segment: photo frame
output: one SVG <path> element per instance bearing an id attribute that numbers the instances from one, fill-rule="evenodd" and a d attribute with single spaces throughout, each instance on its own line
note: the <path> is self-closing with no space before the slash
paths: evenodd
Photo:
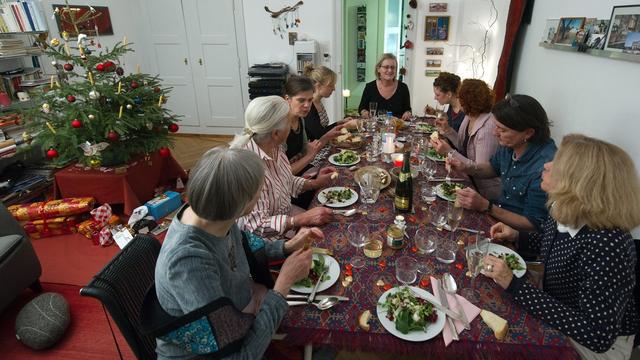
<path id="1" fill-rule="evenodd" d="M 442 63 L 442 60 L 438 59 L 427 59 L 426 62 L 426 67 L 441 67 Z"/>
<path id="2" fill-rule="evenodd" d="M 564 18 L 560 18 L 554 39 L 553 43 L 561 45 L 572 46 L 576 39 L 576 35 L 583 30 L 584 25 L 586 18 L 584 17 L 568 17 Z"/>
<path id="3" fill-rule="evenodd" d="M 437 3 L 429 3 L 428 6 L 428 11 L 431 12 L 447 12 L 448 10 L 448 4 L 443 2 L 439 2 Z"/>
<path id="4" fill-rule="evenodd" d="M 95 36 L 112 35 L 114 34 L 109 11 L 108 6 L 91 6 L 99 15 L 95 19 L 80 23 L 77 24 L 79 32 L 91 37 Z M 66 4 L 52 4 L 59 33 L 66 31 L 70 37 L 75 38 L 78 34 L 72 24 L 68 21 Z M 75 18 L 79 18 L 84 14 L 91 11 L 90 6 L 78 5 L 69 5 L 69 7 L 74 13 Z M 98 32 L 96 34 L 96 27 Z"/>
<path id="5" fill-rule="evenodd" d="M 450 20 L 450 16 L 426 16 L 425 23 L 425 28 L 424 41 L 447 41 L 449 36 Z"/>
<path id="6" fill-rule="evenodd" d="M 547 18 L 545 27 L 542 38 L 542 41 L 548 43 L 552 43 L 554 40 L 556 32 L 559 22 L 559 18 L 555 18 L 557 19 L 548 19 Z"/>
<path id="7" fill-rule="evenodd" d="M 426 70 L 425 72 L 425 76 L 428 77 L 438 77 L 440 75 L 441 71 L 439 70 Z"/>
<path id="8" fill-rule="evenodd" d="M 623 52 L 633 54 L 640 55 L 640 5 L 627 5 L 625 6 L 613 6 L 612 13 L 609 22 L 604 48 L 606 50 L 617 52 Z"/>
<path id="9" fill-rule="evenodd" d="M 444 48 L 442 47 L 427 47 L 426 50 L 426 55 L 435 56 L 442 56 L 444 52 Z"/>

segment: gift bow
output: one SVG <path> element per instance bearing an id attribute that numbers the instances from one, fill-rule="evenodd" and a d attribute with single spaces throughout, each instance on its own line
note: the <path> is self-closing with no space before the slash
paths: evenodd
<path id="1" fill-rule="evenodd" d="M 95 209 L 90 212 L 94 220 L 100 225 L 101 229 L 98 233 L 93 235 L 94 242 L 102 246 L 109 246 L 114 242 L 111 236 L 110 228 L 106 226 L 108 222 L 112 215 L 112 210 L 109 204 L 106 203 Z"/>

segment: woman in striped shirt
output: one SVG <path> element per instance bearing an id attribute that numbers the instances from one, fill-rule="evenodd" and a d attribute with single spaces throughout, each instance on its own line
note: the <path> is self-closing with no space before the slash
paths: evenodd
<path id="1" fill-rule="evenodd" d="M 291 230 L 301 226 L 309 226 L 322 225 L 332 220 L 333 216 L 330 209 L 323 207 L 319 207 L 295 214 L 296 211 L 291 204 L 291 197 L 297 197 L 301 192 L 327 186 L 331 181 L 331 176 L 336 168 L 328 167 L 321 169 L 315 179 L 306 179 L 293 175 L 289 161 L 282 147 L 290 132 L 290 125 L 286 118 L 289 111 L 289 104 L 283 98 L 276 96 L 267 96 L 254 99 L 249 105 L 245 113 L 245 127 L 243 133 L 235 137 L 229 147 L 234 148 L 244 148 L 255 152 L 265 163 L 265 180 L 259 199 L 252 213 L 239 219 L 239 225 L 241 229 L 252 231 L 267 239 L 273 239 Z"/>

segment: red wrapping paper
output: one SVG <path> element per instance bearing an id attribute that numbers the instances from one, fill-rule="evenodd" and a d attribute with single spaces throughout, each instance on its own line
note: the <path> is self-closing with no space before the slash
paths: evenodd
<path id="1" fill-rule="evenodd" d="M 46 237 L 68 234 L 75 233 L 76 229 L 75 227 L 79 219 L 79 216 L 67 216 L 63 217 L 59 217 L 48 219 L 44 219 L 28 221 L 22 225 L 28 236 L 33 239 L 38 239 Z"/>
<path id="2" fill-rule="evenodd" d="M 48 219 L 73 215 L 84 213 L 89 211 L 94 208 L 95 199 L 91 197 L 86 197 L 82 198 L 68 198 L 43 202 L 38 202 L 27 204 L 9 206 L 8 209 L 15 219 L 19 221 L 27 221 L 43 219 Z"/>

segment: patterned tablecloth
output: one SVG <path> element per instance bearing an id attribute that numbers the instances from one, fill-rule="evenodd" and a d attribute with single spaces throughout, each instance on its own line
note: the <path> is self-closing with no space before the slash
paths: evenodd
<path id="1" fill-rule="evenodd" d="M 419 254 L 412 239 L 417 227 L 426 227 L 441 236 L 450 236 L 448 231 L 439 232 L 429 222 L 433 207 L 446 207 L 446 201 L 439 199 L 429 207 L 420 201 L 419 188 L 425 177 L 421 175 L 414 183 L 414 214 L 406 216 L 410 240 L 405 248 L 396 251 L 384 245 L 382 256 L 376 259 L 366 258 L 365 268 L 352 269 L 353 283 L 345 288 L 341 283 L 345 275 L 346 266 L 357 249 L 348 242 L 347 226 L 355 222 L 368 224 L 371 232 L 378 233 L 386 240 L 385 227 L 392 223 L 395 216 L 393 205 L 393 184 L 382 192 L 375 206 L 385 215 L 380 221 L 372 221 L 359 213 L 351 217 L 336 216 L 336 221 L 321 227 L 327 238 L 314 246 L 331 249 L 341 268 L 340 280 L 322 294 L 335 294 L 349 297 L 350 301 L 341 303 L 326 311 L 320 311 L 311 306 L 299 306 L 291 307 L 281 326 L 280 332 L 288 333 L 286 341 L 291 344 L 328 344 L 344 350 L 423 355 L 436 358 L 539 359 L 547 357 L 567 359 L 579 358 L 567 337 L 538 320 L 513 303 L 507 294 L 489 278 L 479 275 L 474 286 L 480 293 L 479 307 L 489 310 L 508 320 L 510 329 L 504 341 L 498 341 L 489 327 L 478 317 L 471 322 L 471 330 L 460 333 L 460 340 L 445 347 L 441 334 L 428 341 L 413 343 L 397 338 L 386 331 L 376 317 L 376 302 L 385 289 L 375 284 L 381 279 L 393 286 L 401 285 L 395 278 L 394 262 L 397 257 L 405 255 L 413 256 L 433 269 L 432 274 L 419 274 L 415 286 L 426 286 L 425 280 L 430 275 L 439 277 L 445 272 L 451 273 L 456 279 L 459 289 L 469 286 L 470 280 L 465 274 L 467 269 L 463 251 L 459 249 L 454 263 L 447 265 L 438 262 L 434 256 Z M 465 211 L 460 227 L 488 231 L 494 220 L 488 216 L 474 211 Z M 358 187 L 353 178 L 354 172 L 340 167 L 337 185 L 351 187 L 358 192 Z M 370 331 L 364 331 L 358 325 L 358 316 L 366 309 L 371 310 Z M 369 163 L 363 158 L 357 166 L 373 165 L 388 169 L 393 165 L 381 162 Z M 440 164 L 436 177 L 445 176 L 444 166 Z M 455 235 L 463 239 L 470 234 L 459 230 Z M 319 206 L 316 198 L 311 206 Z M 430 284 L 425 288 L 432 293 Z M 355 207 L 362 206 L 359 199 Z"/>

